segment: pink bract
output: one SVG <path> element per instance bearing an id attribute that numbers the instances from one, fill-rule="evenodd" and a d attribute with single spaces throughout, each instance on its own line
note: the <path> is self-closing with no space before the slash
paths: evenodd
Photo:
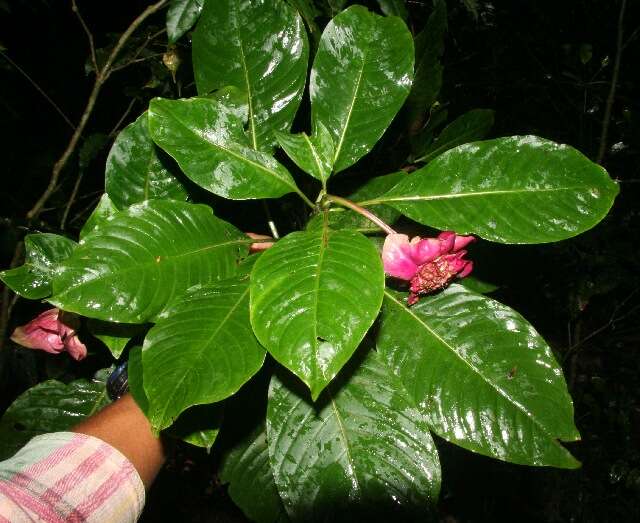
<path id="1" fill-rule="evenodd" d="M 415 303 L 419 296 L 444 288 L 455 277 L 463 278 L 472 272 L 473 265 L 471 261 L 464 259 L 466 252 L 463 248 L 476 239 L 471 236 L 460 236 L 451 231 L 444 231 L 435 238 L 425 238 L 415 237 L 410 240 L 406 234 L 389 234 L 385 240 L 382 255 L 385 272 L 390 276 L 411 282 L 410 295 L 408 301 L 409 305 Z"/>
<path id="2" fill-rule="evenodd" d="M 27 348 L 42 350 L 49 353 L 58 354 L 66 350 L 74 360 L 80 360 L 87 356 L 87 348 L 79 339 L 76 333 L 78 323 L 77 316 L 61 311 L 57 308 L 53 308 L 42 313 L 25 325 L 15 329 L 11 337 L 12 341 Z"/>
<path id="3" fill-rule="evenodd" d="M 257 242 L 250 245 L 250 252 L 253 253 L 259 252 L 267 249 L 274 245 L 274 242 Z M 247 232 L 246 235 L 255 240 L 270 240 L 274 239 L 270 236 L 249 232 Z"/>

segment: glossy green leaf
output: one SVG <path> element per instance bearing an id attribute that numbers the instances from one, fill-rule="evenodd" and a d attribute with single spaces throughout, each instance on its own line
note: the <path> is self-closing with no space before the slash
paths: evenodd
<path id="1" fill-rule="evenodd" d="M 51 280 L 52 274 L 58 264 L 70 256 L 77 245 L 74 241 L 62 236 L 48 233 L 37 233 L 26 235 L 24 241 L 26 254 L 25 261 L 22 266 L 0 272 L 0 280 L 15 293 L 27 299 L 40 299 L 48 296 L 52 293 Z"/>
<path id="2" fill-rule="evenodd" d="M 117 213 L 119 211 L 105 192 L 100 199 L 97 205 L 83 226 L 79 234 L 81 240 L 85 238 L 89 233 L 102 224 L 106 223 L 110 217 Z"/>
<path id="3" fill-rule="evenodd" d="M 86 137 L 83 141 L 78 151 L 78 167 L 79 171 L 86 171 L 89 167 L 92 161 L 98 156 L 109 140 L 109 136 L 102 133 L 93 133 Z"/>
<path id="4" fill-rule="evenodd" d="M 560 368 L 547 344 L 526 320 L 513 310 L 489 298 L 472 292 L 459 285 L 452 285 L 441 293 L 423 298 L 409 309 L 402 294 L 386 290 L 381 324 L 377 342 L 379 350 L 392 369 L 400 378 L 416 403 L 429 420 L 432 430 L 445 439 L 472 451 L 514 463 L 572 468 L 580 465 L 558 441 L 575 441 L 580 437 L 573 421 L 573 406 Z"/>
<path id="5" fill-rule="evenodd" d="M 232 449 L 223 456 L 219 473 L 221 483 L 229 483 L 228 493 L 234 502 L 250 520 L 259 523 L 283 523 L 288 520 L 285 510 L 277 490 L 270 465 L 264 421 L 260 426 L 237 442 Z"/>
<path id="6" fill-rule="evenodd" d="M 149 402 L 148 416 L 154 428 L 160 430 L 171 425 L 180 413 L 192 405 L 218 402 L 234 394 L 263 364 L 265 352 L 254 337 L 249 320 L 249 280 L 230 279 L 222 282 L 192 288 L 173 303 L 162 315 L 146 336 L 142 350 L 144 381 L 144 386 Z"/>
<path id="7" fill-rule="evenodd" d="M 53 278 L 53 297 L 48 300 L 62 309 L 101 320 L 128 323 L 144 323 L 155 320 L 171 301 L 193 285 L 206 283 L 232 276 L 237 269 L 236 260 L 248 252 L 247 238 L 231 225 L 215 217 L 209 207 L 174 201 L 150 200 L 119 212 L 106 224 L 86 237 L 72 255 L 59 266 Z"/>
<path id="8" fill-rule="evenodd" d="M 205 0 L 172 0 L 168 10 L 167 11 L 166 24 L 168 40 L 170 44 L 177 42 L 182 36 L 194 26 L 199 17 L 203 7 Z"/>
<path id="9" fill-rule="evenodd" d="M 434 104 L 429 112 L 427 121 L 423 128 L 416 132 L 415 129 L 410 135 L 411 155 L 408 161 L 413 162 L 415 158 L 420 157 L 433 142 L 435 131 L 443 125 L 448 120 L 448 110 L 443 108 L 438 104 Z"/>
<path id="10" fill-rule="evenodd" d="M 193 61 L 196 84 L 199 94 L 206 94 L 227 85 L 233 85 L 247 93 L 249 101 L 248 130 L 250 145 L 252 149 L 268 149 L 274 142 L 273 131 L 289 131 L 304 90 L 309 52 L 305 28 L 301 17 L 288 3 L 281 0 L 264 0 L 257 2 L 230 0 L 207 1 L 193 35 Z"/>
<path id="11" fill-rule="evenodd" d="M 148 326 L 132 324 L 116 323 L 112 323 L 94 319 L 88 319 L 86 326 L 90 333 L 107 347 L 115 359 L 119 359 L 131 338 L 143 334 Z"/>
<path id="12" fill-rule="evenodd" d="M 267 418 L 267 437 L 274 478 L 288 513 L 294 521 L 373 521 L 427 521 L 437 499 L 440 486 L 440 471 L 438 455 L 430 434 L 427 417 L 419 411 L 400 383 L 375 351 L 371 351 L 363 361 L 359 354 L 356 359 L 357 368 L 329 387 L 315 404 L 309 403 L 307 396 L 274 377 L 270 390 Z"/>
<path id="13" fill-rule="evenodd" d="M 398 112 L 409 92 L 413 76 L 413 59 L 414 53 L 411 35 L 403 22 L 396 17 L 383 17 L 370 12 L 364 6 L 352 6 L 335 17 L 325 28 L 314 62 L 310 79 L 310 92 L 314 129 L 320 123 L 324 124 L 331 133 L 335 144 L 334 171 L 339 172 L 350 166 L 371 150 Z"/>
<path id="14" fill-rule="evenodd" d="M 405 0 L 377 0 L 381 10 L 385 15 L 390 16 L 397 16 L 401 18 L 406 21 L 408 18 L 408 12 L 405 4 Z"/>
<path id="15" fill-rule="evenodd" d="M 295 232 L 280 240 L 257 260 L 251 276 L 251 324 L 258 339 L 274 358 L 298 376 L 310 389 L 315 399 L 349 359 L 379 313 L 384 287 L 384 276 L 380 257 L 373 245 L 361 234 L 351 231 L 334 231 L 327 228 L 323 228 L 313 231 Z"/>
<path id="16" fill-rule="evenodd" d="M 110 373 L 110 369 L 102 369 L 91 380 L 81 379 L 67 384 L 54 380 L 45 381 L 29 389 L 17 398 L 7 410 L 0 421 L 0 461 L 9 458 L 32 438 L 38 435 L 52 432 L 67 431 L 84 419 L 98 411 L 110 402 L 105 387 L 106 380 Z"/>
<path id="17" fill-rule="evenodd" d="M 383 196 L 370 200 L 368 204 L 384 203 L 392 206 L 411 219 L 436 228 L 453 230 L 460 234 L 471 233 L 493 241 L 505 243 L 540 243 L 556 241 L 575 236 L 593 227 L 607 214 L 618 191 L 618 185 L 610 179 L 606 171 L 573 148 L 533 136 L 514 136 L 459 146 L 446 152 L 406 178 Z"/>
<path id="18" fill-rule="evenodd" d="M 365 233 L 382 233 L 381 229 L 375 224 L 360 214 L 337 204 L 329 208 L 326 217 L 330 226 L 335 229 L 347 229 Z M 408 174 L 402 171 L 372 178 L 346 198 L 354 202 L 363 201 L 375 198 L 387 192 Z M 382 205 L 372 205 L 369 210 L 389 225 L 393 224 L 400 216 L 399 212 L 390 206 Z M 324 213 L 321 212 L 312 217 L 306 227 L 310 230 L 322 227 L 325 219 Z"/>
<path id="19" fill-rule="evenodd" d="M 142 346 L 137 346 L 130 349 L 127 362 L 128 385 L 131 395 L 142 412 L 148 415 L 149 405 L 148 399 L 144 389 L 142 359 Z"/>
<path id="20" fill-rule="evenodd" d="M 434 9 L 430 16 L 424 29 L 415 38 L 416 65 L 414 82 L 406 105 L 412 133 L 416 132 L 422 127 L 426 115 L 437 99 L 442 83 L 443 68 L 440 61 L 444 48 L 444 36 L 447 30 L 447 9 L 445 0 L 435 0 Z"/>
<path id="21" fill-rule="evenodd" d="M 148 115 L 146 111 L 133 123 L 120 132 L 111 149 L 107 159 L 105 175 L 105 190 L 112 202 L 117 208 L 122 209 L 134 204 L 150 199 L 165 199 L 186 200 L 187 193 L 181 182 L 172 174 L 170 167 L 172 161 L 153 142 L 149 133 Z"/>
<path id="22" fill-rule="evenodd" d="M 217 439 L 222 423 L 224 412 L 223 404 L 208 404 L 206 405 L 196 405 L 181 413 L 180 415 L 170 428 L 165 432 L 168 436 L 205 449 L 209 452 Z"/>
<path id="23" fill-rule="evenodd" d="M 458 281 L 459 284 L 472 291 L 476 293 L 483 294 L 488 294 L 493 292 L 500 288 L 497 285 L 484 281 L 473 276 L 466 276 L 466 277 Z"/>
<path id="24" fill-rule="evenodd" d="M 163 433 L 170 437 L 182 440 L 193 445 L 204 448 L 209 451 L 215 442 L 219 433 L 223 415 L 223 408 L 221 404 L 214 404 L 210 405 L 197 405 L 188 409 L 180 415 L 173 425 Z M 142 360 L 142 348 L 138 346 L 131 349 L 129 353 L 128 366 L 128 383 L 131 394 L 142 411 L 148 416 L 149 408 L 149 402 L 144 388 Z"/>
<path id="25" fill-rule="evenodd" d="M 315 4 L 314 0 L 288 0 L 291 5 L 299 12 L 303 19 L 312 38 L 314 50 L 316 48 L 321 36 L 321 31 L 315 19 L 321 14 L 318 8 Z"/>
<path id="26" fill-rule="evenodd" d="M 494 111 L 485 109 L 474 109 L 462 115 L 446 126 L 436 139 L 416 161 L 427 163 L 444 152 L 452 148 L 462 144 L 483 139 L 488 133 L 493 125 L 494 119 Z"/>
<path id="27" fill-rule="evenodd" d="M 315 178 L 325 183 L 331 174 L 333 162 L 334 148 L 333 140 L 329 131 L 320 122 L 315 133 L 310 137 L 305 133 L 293 134 L 276 133 L 276 138 L 280 146 L 294 162 L 298 167 Z"/>
<path id="28" fill-rule="evenodd" d="M 176 160 L 186 175 L 200 186 L 217 195 L 230 199 L 273 198 L 298 190 L 289 172 L 269 154 L 252 150 L 243 128 L 243 119 L 239 117 L 235 109 L 229 107 L 219 100 L 208 98 L 193 98 L 179 100 L 157 99 L 152 100 L 149 107 L 149 124 L 153 139 Z"/>

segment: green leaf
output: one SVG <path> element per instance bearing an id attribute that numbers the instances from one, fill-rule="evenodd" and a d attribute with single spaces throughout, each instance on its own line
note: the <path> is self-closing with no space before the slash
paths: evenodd
<path id="1" fill-rule="evenodd" d="M 105 146 L 109 140 L 108 135 L 101 133 L 94 133 L 85 138 L 78 152 L 78 168 L 80 171 L 84 171 L 90 166 L 91 162 L 95 159 Z"/>
<path id="2" fill-rule="evenodd" d="M 222 423 L 224 410 L 221 404 L 210 404 L 206 405 L 197 405 L 192 407 L 181 413 L 174 423 L 166 432 L 168 436 L 175 438 L 195 446 L 203 448 L 209 452 L 217 439 L 220 429 Z"/>
<path id="3" fill-rule="evenodd" d="M 322 227 L 325 219 L 325 214 L 330 226 L 335 229 L 347 229 L 365 233 L 380 233 L 381 229 L 362 215 L 344 207 L 336 205 L 329 208 L 327 213 L 318 213 L 307 223 L 307 229 L 310 230 Z M 369 180 L 347 198 L 354 202 L 363 201 L 375 198 L 387 192 L 401 180 L 409 174 L 401 171 L 387 175 L 375 177 Z M 372 205 L 369 210 L 389 225 L 393 224 L 400 216 L 399 212 L 393 208 L 385 205 Z"/>
<path id="4" fill-rule="evenodd" d="M 250 520 L 260 523 L 283 523 L 288 520 L 285 510 L 277 490 L 270 465 L 265 426 L 264 422 L 235 444 L 233 448 L 223 456 L 219 473 L 220 481 L 224 483 L 229 483 L 228 493 L 234 502 Z"/>
<path id="5" fill-rule="evenodd" d="M 409 309 L 401 294 L 386 290 L 377 348 L 393 370 L 400 378 L 416 403 L 428 418 L 432 430 L 444 439 L 478 453 L 519 464 L 574 468 L 580 465 L 558 441 L 574 441 L 580 437 L 573 423 L 573 406 L 560 368 L 546 343 L 527 321 L 510 308 L 458 285 L 452 285 L 441 293 L 424 298 Z"/>
<path id="6" fill-rule="evenodd" d="M 84 419 L 98 411 L 109 403 L 105 385 L 111 369 L 102 369 L 91 380 L 81 379 L 67 384 L 54 380 L 45 381 L 29 389 L 17 398 L 6 411 L 0 422 L 0 461 L 11 457 L 33 437 L 50 432 L 67 431 Z"/>
<path id="7" fill-rule="evenodd" d="M 321 32 L 319 27 L 315 20 L 321 14 L 314 2 L 314 0 L 289 0 L 289 3 L 299 12 L 303 19 L 313 40 L 314 48 L 316 48 L 321 36 Z"/>
<path id="8" fill-rule="evenodd" d="M 332 231 L 326 226 L 316 231 L 295 232 L 285 237 L 261 255 L 255 264 L 251 278 L 251 324 L 258 339 L 274 358 L 293 372 L 308 385 L 314 400 L 350 358 L 379 312 L 384 288 L 384 276 L 380 258 L 373 244 L 360 234 L 350 231 Z"/>
<path id="9" fill-rule="evenodd" d="M 204 0 L 172 0 L 167 13 L 166 24 L 168 40 L 170 44 L 177 42 L 184 34 L 192 28 L 198 19 L 203 8 Z"/>
<path id="10" fill-rule="evenodd" d="M 149 109 L 149 122 L 151 134 L 156 143 L 173 156 L 187 176 L 200 186 L 215 194 L 229 199 L 274 198 L 298 190 L 289 172 L 270 155 L 251 149 L 243 128 L 243 119 L 238 116 L 236 107 L 229 107 L 219 100 L 208 98 L 194 98 L 178 100 L 156 99 L 151 101 Z"/>
<path id="11" fill-rule="evenodd" d="M 267 418 L 267 437 L 274 478 L 288 513 L 294 521 L 427 521 L 437 500 L 440 484 L 440 471 L 438 455 L 430 434 L 427 417 L 419 412 L 399 381 L 390 371 L 376 352 L 372 350 L 364 359 L 357 357 L 358 368 L 343 379 L 346 383 L 332 384 L 314 405 L 305 396 L 274 376 L 270 390 Z"/>
<path id="12" fill-rule="evenodd" d="M 410 136 L 411 154 L 408 161 L 412 162 L 414 158 L 421 156 L 433 142 L 434 132 L 447 121 L 448 115 L 448 110 L 444 109 L 439 103 L 435 103 L 430 110 L 427 122 L 418 132 L 414 129 Z"/>
<path id="13" fill-rule="evenodd" d="M 465 143 L 480 140 L 487 135 L 494 123 L 494 111 L 483 109 L 474 109 L 462 115 L 446 126 L 434 142 L 429 146 L 421 157 L 416 160 L 427 163 L 444 152 L 452 148 Z"/>
<path id="14" fill-rule="evenodd" d="M 223 407 L 219 404 L 211 405 L 197 405 L 188 409 L 180 415 L 173 425 L 163 434 L 181 440 L 196 446 L 210 450 L 217 438 L 223 418 Z M 149 402 L 144 388 L 142 360 L 142 347 L 133 347 L 129 352 L 128 367 L 128 379 L 129 391 L 142 411 L 148 416 L 149 412 Z"/>
<path id="15" fill-rule="evenodd" d="M 265 357 L 265 351 L 258 343 L 253 334 L 249 320 L 249 286 L 247 280 L 230 279 L 222 282 L 192 288 L 170 306 L 146 336 L 142 350 L 144 381 L 144 386 L 149 402 L 148 416 L 153 427 L 157 430 L 170 426 L 180 413 L 192 405 L 218 402 L 232 395 L 261 368 Z"/>
<path id="16" fill-rule="evenodd" d="M 173 175 L 168 167 L 172 161 L 153 142 L 149 133 L 148 114 L 146 111 L 134 122 L 121 131 L 114 143 L 108 155 L 105 174 L 105 190 L 112 202 L 117 208 L 122 209 L 145 200 L 154 199 L 166 199 L 185 200 L 187 196 L 186 190 L 179 180 Z"/>
<path id="17" fill-rule="evenodd" d="M 319 122 L 315 134 L 310 137 L 305 133 L 301 133 L 293 135 L 278 132 L 275 136 L 280 146 L 300 169 L 319 180 L 324 184 L 331 174 L 333 161 L 334 149 L 333 140 L 329 131 Z"/>
<path id="18" fill-rule="evenodd" d="M 436 101 L 442 84 L 443 67 L 440 61 L 444 48 L 444 36 L 447 30 L 447 9 L 445 0 L 435 0 L 434 5 L 434 10 L 431 14 L 423 31 L 415 37 L 416 62 L 415 76 L 411 91 L 407 101 L 407 109 L 412 132 L 416 133 L 423 125 L 425 115 Z"/>
<path id="19" fill-rule="evenodd" d="M 289 131 L 304 90 L 309 52 L 305 28 L 301 17 L 292 7 L 282 0 L 266 0 L 259 2 L 228 0 L 219 0 L 206 3 L 193 36 L 193 61 L 197 92 L 202 95 L 228 85 L 233 85 L 247 93 L 249 101 L 248 130 L 251 149 L 268 149 L 274 142 L 273 131 Z"/>
<path id="20" fill-rule="evenodd" d="M 370 200 L 367 204 L 386 203 L 412 219 L 435 228 L 455 230 L 459 234 L 475 234 L 489 240 L 505 243 L 541 243 L 557 241 L 575 236 L 593 227 L 607 214 L 619 189 L 617 184 L 610 179 L 606 171 L 573 148 L 533 136 L 514 136 L 459 146 L 446 152 L 406 178 L 383 196 Z"/>
<path id="21" fill-rule="evenodd" d="M 121 211 L 104 225 L 86 237 L 70 258 L 59 266 L 53 278 L 53 297 L 48 300 L 63 309 L 96 319 L 126 323 L 145 323 L 155 320 L 171 301 L 193 285 L 207 283 L 232 276 L 237 269 L 236 260 L 247 253 L 249 240 L 233 226 L 215 217 L 209 207 L 174 201 L 150 200 Z"/>
<path id="22" fill-rule="evenodd" d="M 402 105 L 409 92 L 413 76 L 413 45 L 411 36 L 403 21 L 395 17 L 383 17 L 370 12 L 364 6 L 352 6 L 335 17 L 325 28 L 314 62 L 310 78 L 310 92 L 314 129 L 320 122 L 331 132 L 335 146 L 334 165 L 335 173 L 344 170 L 370 151 L 389 125 Z"/>
<path id="23" fill-rule="evenodd" d="M 381 10 L 385 15 L 390 16 L 397 16 L 401 18 L 406 22 L 408 18 L 408 12 L 405 4 L 405 0 L 377 0 Z"/>
<path id="24" fill-rule="evenodd" d="M 131 347 L 129 352 L 127 364 L 127 369 L 129 392 L 142 412 L 148 416 L 149 406 L 149 402 L 144 387 L 143 377 L 142 346 Z"/>
<path id="25" fill-rule="evenodd" d="M 116 323 L 112 323 L 94 319 L 88 319 L 86 326 L 90 333 L 107 347 L 115 359 L 119 359 L 127 344 L 133 337 L 144 333 L 148 327 L 143 325 Z"/>
<path id="26" fill-rule="evenodd" d="M 97 227 L 107 222 L 110 217 L 116 214 L 118 210 L 113 203 L 107 194 L 105 192 L 100 199 L 97 205 L 83 226 L 79 234 L 80 240 L 82 240 Z"/>
<path id="27" fill-rule="evenodd" d="M 459 284 L 472 291 L 476 293 L 483 294 L 488 294 L 493 292 L 499 289 L 497 285 L 484 281 L 473 276 L 467 276 L 459 281 Z"/>
<path id="28" fill-rule="evenodd" d="M 40 299 L 48 296 L 52 293 L 51 280 L 52 274 L 58 264 L 70 256 L 77 245 L 74 241 L 62 236 L 48 233 L 37 233 L 27 235 L 24 240 L 26 253 L 25 262 L 22 266 L 0 272 L 0 280 L 18 295 L 28 299 Z"/>

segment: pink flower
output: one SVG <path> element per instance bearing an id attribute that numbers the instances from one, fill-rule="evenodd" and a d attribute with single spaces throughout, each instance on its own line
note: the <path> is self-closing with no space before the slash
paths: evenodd
<path id="1" fill-rule="evenodd" d="M 274 245 L 274 242 L 266 242 L 258 242 L 250 244 L 250 253 L 254 253 L 262 251 L 267 249 Z M 263 240 L 274 239 L 270 236 L 249 232 L 247 232 L 246 235 L 255 240 Z"/>
<path id="2" fill-rule="evenodd" d="M 87 356 L 87 348 L 78 338 L 76 331 L 79 322 L 75 315 L 61 311 L 57 307 L 44 312 L 25 325 L 15 329 L 11 337 L 14 342 L 27 348 L 43 350 L 50 353 L 57 354 L 65 350 L 76 360 L 80 360 Z"/>
<path id="3" fill-rule="evenodd" d="M 464 259 L 467 251 L 463 248 L 476 239 L 471 236 L 459 236 L 451 231 L 446 231 L 439 234 L 437 238 L 426 238 L 414 237 L 410 242 L 408 236 L 403 234 L 390 234 L 386 237 L 382 252 L 382 256 L 385 272 L 390 276 L 405 280 L 410 282 L 410 292 L 408 300 L 409 305 L 416 303 L 420 296 L 443 288 L 456 277 L 463 278 L 471 273 L 474 262 Z"/>

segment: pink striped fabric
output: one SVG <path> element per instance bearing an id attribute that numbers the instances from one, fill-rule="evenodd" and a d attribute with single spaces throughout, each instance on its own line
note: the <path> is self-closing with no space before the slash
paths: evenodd
<path id="1" fill-rule="evenodd" d="M 137 473 L 129 461 L 118 451 L 97 438 L 75 433 L 52 433 L 34 438 L 10 460 L 0 463 L 0 523 L 18 523 L 38 521 L 55 523 L 82 522 L 95 523 L 99 522 L 124 523 L 137 521 L 144 505 L 144 488 Z"/>

